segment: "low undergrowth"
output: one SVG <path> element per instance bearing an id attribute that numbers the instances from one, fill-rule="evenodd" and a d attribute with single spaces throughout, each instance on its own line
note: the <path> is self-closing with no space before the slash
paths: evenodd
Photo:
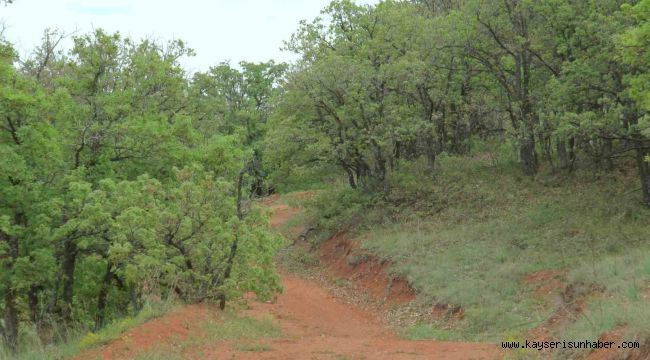
<path id="1" fill-rule="evenodd" d="M 51 360 L 70 359 L 77 355 L 85 350 L 107 343 L 118 338 L 129 329 L 166 314 L 175 308 L 176 304 L 171 301 L 148 301 L 137 314 L 119 319 L 108 324 L 100 330 L 95 332 L 81 326 L 64 329 L 67 334 L 64 339 L 53 343 L 49 341 L 43 341 L 35 329 L 27 328 L 22 329 L 20 349 L 15 355 L 6 352 L 0 347 L 0 359 L 29 360 Z M 63 332 L 56 337 L 63 339 Z M 58 334 L 57 330 L 53 328 L 52 333 Z"/>

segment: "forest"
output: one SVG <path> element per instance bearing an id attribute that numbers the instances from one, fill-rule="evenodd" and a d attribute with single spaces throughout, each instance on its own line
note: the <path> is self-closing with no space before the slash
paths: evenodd
<path id="1" fill-rule="evenodd" d="M 189 73 L 180 62 L 194 55 L 194 50 L 182 40 L 166 42 L 139 40 L 101 30 L 73 35 L 69 50 L 60 45 L 69 36 L 58 30 L 46 30 L 40 46 L 21 58 L 13 45 L 0 37 L 0 314 L 0 333 L 5 349 L 19 351 L 23 337 L 31 331 L 53 343 L 66 339 L 69 329 L 99 330 L 112 321 L 140 311 L 152 300 L 173 297 L 185 303 L 213 302 L 221 305 L 250 291 L 268 300 L 282 288 L 274 261 L 284 242 L 269 226 L 268 213 L 253 200 L 272 194 L 307 189 L 338 189 L 343 207 L 418 207 L 424 202 L 428 217 L 454 205 L 439 193 L 443 178 L 459 170 L 447 167 L 450 158 L 458 159 L 457 168 L 482 156 L 509 159 L 517 166 L 507 176 L 531 193 L 540 181 L 584 176 L 614 178 L 619 192 L 637 220 L 647 225 L 650 203 L 650 0 L 384 0 L 375 5 L 359 5 L 350 0 L 334 0 L 314 20 L 304 20 L 282 47 L 298 56 L 296 63 L 261 62 L 219 63 L 204 72 Z M 493 196 L 519 196 L 515 190 Z M 471 182 L 471 171 L 458 181 Z M 591 207 L 588 196 L 582 206 Z"/>

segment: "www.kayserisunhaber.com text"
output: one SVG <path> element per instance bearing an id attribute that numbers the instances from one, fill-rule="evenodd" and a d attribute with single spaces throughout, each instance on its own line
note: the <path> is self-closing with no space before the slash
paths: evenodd
<path id="1" fill-rule="evenodd" d="M 637 341 L 625 341 L 621 342 L 611 341 L 600 341 L 602 340 L 592 341 L 587 340 L 581 341 L 542 341 L 526 340 L 524 341 L 506 341 L 501 343 L 502 348 L 507 349 L 534 349 L 538 350 L 551 349 L 636 349 L 640 348 L 640 343 Z"/>

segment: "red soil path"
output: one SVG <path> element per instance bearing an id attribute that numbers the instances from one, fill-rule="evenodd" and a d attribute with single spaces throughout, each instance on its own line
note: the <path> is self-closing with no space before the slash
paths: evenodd
<path id="1" fill-rule="evenodd" d="M 401 339 L 381 322 L 376 315 L 358 307 L 340 302 L 334 295 L 315 281 L 306 280 L 291 274 L 282 273 L 284 291 L 274 304 L 254 302 L 249 310 L 243 311 L 243 315 L 257 317 L 272 316 L 282 329 L 282 338 L 259 340 L 269 348 L 264 351 L 242 351 L 228 343 L 216 343 L 196 349 L 189 349 L 183 353 L 187 358 L 202 359 L 276 359 L 280 360 L 299 359 L 423 359 L 458 360 L 501 359 L 505 354 L 494 344 L 429 341 L 410 341 Z M 172 348 L 186 339 L 201 336 L 201 318 L 205 319 L 218 310 L 208 306 L 189 306 L 133 329 L 117 340 L 99 349 L 81 356 L 77 359 L 133 359 L 140 353 Z M 296 210 L 274 201 L 268 203 L 275 212 L 272 222 L 274 227 L 280 226 L 297 214 Z"/>
<path id="2" fill-rule="evenodd" d="M 289 274 L 283 274 L 284 293 L 278 298 L 277 304 L 255 304 L 250 312 L 254 317 L 258 314 L 272 314 L 282 328 L 283 338 L 269 342 L 271 350 L 260 353 L 233 353 L 237 359 L 397 359 L 446 359 L 450 360 L 463 359 L 499 359 L 502 355 L 495 345 L 487 344 L 427 341 L 413 341 L 401 340 L 371 314 L 357 307 L 341 303 L 327 290 L 315 283 Z"/>

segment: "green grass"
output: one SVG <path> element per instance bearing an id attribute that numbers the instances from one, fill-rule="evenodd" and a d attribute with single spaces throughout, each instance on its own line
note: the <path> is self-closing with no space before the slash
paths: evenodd
<path id="1" fill-rule="evenodd" d="M 334 280 L 334 285 L 337 287 L 341 288 L 345 288 L 350 286 L 350 281 L 346 279 L 338 278 Z"/>
<path id="2" fill-rule="evenodd" d="M 0 359 L 29 360 L 55 360 L 71 358 L 85 350 L 103 344 L 120 337 L 124 332 L 153 318 L 159 317 L 172 310 L 176 304 L 169 302 L 158 302 L 147 302 L 143 308 L 137 315 L 116 320 L 110 323 L 100 330 L 96 332 L 89 331 L 81 327 L 71 330 L 67 330 L 69 334 L 68 340 L 54 344 L 46 344 L 40 339 L 35 330 L 31 329 L 22 329 L 21 334 L 21 341 L 19 350 L 17 354 L 10 354 L 6 352 L 0 347 Z"/>
<path id="3" fill-rule="evenodd" d="M 279 338 L 281 335 L 281 330 L 273 318 L 269 315 L 259 319 L 237 315 L 233 313 L 227 312 L 215 321 L 211 321 L 207 322 L 204 328 L 207 337 L 199 340 L 205 344 L 212 344 L 224 341 L 234 341 L 233 348 L 240 351 L 253 352 L 263 352 L 271 349 L 270 345 L 259 341 L 270 339 Z"/>
<path id="4" fill-rule="evenodd" d="M 139 354 L 136 358 L 136 360 L 181 360 L 186 359 L 186 357 L 176 352 L 164 351 L 156 351 Z"/>
<path id="5" fill-rule="evenodd" d="M 214 321 L 207 322 L 204 329 L 207 335 L 207 340 L 215 342 L 229 340 L 252 340 L 264 338 L 278 338 L 281 334 L 281 330 L 274 320 L 270 316 L 259 319 L 238 316 L 232 313 L 226 313 Z"/>
<path id="6" fill-rule="evenodd" d="M 267 344 L 261 343 L 240 343 L 235 346 L 236 349 L 241 351 L 254 352 L 262 352 L 271 350 L 271 346 Z"/>
<path id="7" fill-rule="evenodd" d="M 292 272 L 293 273 L 297 273 L 305 275 L 310 274 L 320 262 L 318 256 L 313 252 L 303 246 L 292 246 L 280 250 L 278 254 L 278 260 L 282 267 L 282 268 Z"/>
<path id="8" fill-rule="evenodd" d="M 602 293 L 598 296 L 593 296 L 589 299 L 587 309 L 576 321 L 564 330 L 562 336 L 567 339 L 573 340 L 596 339 L 605 332 L 616 329 L 624 329 L 625 335 L 624 341 L 637 340 L 641 341 L 650 338 L 650 272 L 650 252 L 645 246 L 616 255 L 610 255 L 589 263 L 585 263 L 573 269 L 569 275 L 570 282 L 581 292 L 587 292 L 592 288 Z M 574 353 L 560 352 L 561 356 L 570 356 Z"/>
<path id="9" fill-rule="evenodd" d="M 164 350 L 159 349 L 139 354 L 137 360 L 174 360 L 187 358 L 187 353 L 199 358 L 203 356 L 196 352 L 202 349 L 216 346 L 225 341 L 233 342 L 233 348 L 240 351 L 253 352 L 264 352 L 272 348 L 262 341 L 281 337 L 281 330 L 273 318 L 269 316 L 259 319 L 238 315 L 234 309 L 215 314 L 213 318 L 208 318 L 203 325 L 204 334 L 198 337 L 194 337 L 175 343 Z"/>
<path id="10" fill-rule="evenodd" d="M 392 261 L 394 274 L 406 277 L 419 291 L 419 301 L 431 305 L 438 303 L 461 305 L 465 311 L 464 319 L 453 326 L 418 324 L 405 332 L 411 338 L 465 339 L 464 340 L 500 341 L 507 336 L 521 336 L 544 321 L 556 310 L 534 295 L 531 286 L 522 282 L 525 275 L 543 269 L 561 269 L 569 274 L 568 280 L 576 288 L 577 296 L 587 296 L 601 287 L 607 294 L 602 306 L 590 303 L 584 318 L 565 331 L 596 339 L 601 332 L 626 324 L 636 333 L 644 331 L 649 323 L 647 298 L 650 279 L 650 211 L 638 204 L 638 194 L 630 191 L 638 187 L 636 177 L 582 172 L 570 176 L 543 175 L 534 180 L 521 176 L 516 164 L 511 161 L 441 157 L 435 177 L 419 172 L 418 164 L 406 166 L 393 178 L 393 190 L 388 201 L 360 212 L 363 219 L 359 221 L 355 206 L 323 205 L 322 214 L 327 215 L 325 223 L 339 225 L 344 219 L 356 216 L 362 234 L 359 238 L 366 251 Z M 337 217 L 336 207 L 346 207 Z"/>
<path id="11" fill-rule="evenodd" d="M 404 338 L 411 340 L 431 340 L 433 339 L 441 341 L 450 341 L 462 338 L 462 335 L 448 329 L 442 329 L 436 324 L 420 322 L 407 328 L 402 334 Z"/>

